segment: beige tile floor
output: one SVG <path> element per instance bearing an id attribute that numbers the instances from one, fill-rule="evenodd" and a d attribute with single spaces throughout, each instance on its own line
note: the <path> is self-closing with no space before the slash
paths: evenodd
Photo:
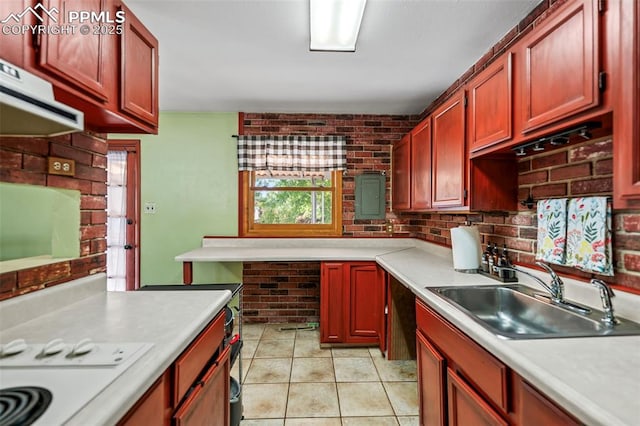
<path id="1" fill-rule="evenodd" d="M 243 326 L 243 393 L 244 419 L 240 426 L 260 425 L 265 426 L 355 426 L 418 425 L 418 411 L 415 361 L 387 361 L 377 348 L 348 348 L 320 349 L 318 330 L 279 330 L 297 325 L 275 324 L 248 324 Z M 238 362 L 232 370 L 232 376 L 238 378 Z"/>

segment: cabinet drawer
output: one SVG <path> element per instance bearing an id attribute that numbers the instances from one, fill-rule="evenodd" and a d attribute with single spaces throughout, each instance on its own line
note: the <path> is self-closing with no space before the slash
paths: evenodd
<path id="1" fill-rule="evenodd" d="M 180 356 L 175 363 L 174 376 L 175 387 L 174 388 L 174 400 L 176 403 L 180 401 L 207 364 L 222 342 L 224 337 L 224 328 L 225 316 L 223 310 Z"/>
<path id="2" fill-rule="evenodd" d="M 418 329 L 445 354 L 450 362 L 490 400 L 505 412 L 508 412 L 508 395 L 507 391 L 508 375 L 508 368 L 494 357 L 450 325 L 442 318 L 417 299 L 416 304 L 416 320 Z"/>
<path id="3" fill-rule="evenodd" d="M 482 398 L 477 395 L 471 387 L 470 387 L 462 380 L 452 370 L 448 369 L 447 374 L 449 409 L 449 425 L 454 426 L 476 425 L 491 426 L 508 426 L 508 423 L 495 412 L 492 407 L 485 403 Z"/>
<path id="4" fill-rule="evenodd" d="M 230 415 L 230 407 L 229 403 L 230 397 L 230 372 L 229 357 L 231 345 L 226 347 L 215 364 L 211 366 L 200 382 L 196 385 L 194 390 L 186 399 L 174 416 L 175 426 L 205 425 L 212 426 L 225 426 L 229 425 Z"/>

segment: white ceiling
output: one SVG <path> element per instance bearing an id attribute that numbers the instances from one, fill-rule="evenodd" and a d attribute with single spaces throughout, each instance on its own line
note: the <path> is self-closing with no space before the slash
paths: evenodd
<path id="1" fill-rule="evenodd" d="M 297 112 L 396 114 L 412 114 L 420 112 L 462 74 L 493 45 L 538 4 L 541 0 L 368 0 L 355 53 L 309 52 L 308 0 L 126 0 L 127 4 L 158 39 L 160 44 L 160 109 L 164 111 Z"/>

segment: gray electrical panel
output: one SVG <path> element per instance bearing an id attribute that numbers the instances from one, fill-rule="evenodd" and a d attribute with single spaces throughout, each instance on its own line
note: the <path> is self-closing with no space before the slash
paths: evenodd
<path id="1" fill-rule="evenodd" d="M 385 200 L 386 180 L 384 175 L 378 174 L 362 174 L 355 177 L 355 219 L 385 219 Z"/>

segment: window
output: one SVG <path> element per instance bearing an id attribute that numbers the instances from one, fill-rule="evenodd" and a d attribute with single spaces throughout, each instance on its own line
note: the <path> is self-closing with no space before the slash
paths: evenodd
<path id="1" fill-rule="evenodd" d="M 278 173 L 251 171 L 243 171 L 241 175 L 243 185 L 243 236 L 279 236 L 318 235 L 330 236 L 341 235 L 342 190 L 342 172 L 338 171 L 306 174 L 284 172 Z"/>

